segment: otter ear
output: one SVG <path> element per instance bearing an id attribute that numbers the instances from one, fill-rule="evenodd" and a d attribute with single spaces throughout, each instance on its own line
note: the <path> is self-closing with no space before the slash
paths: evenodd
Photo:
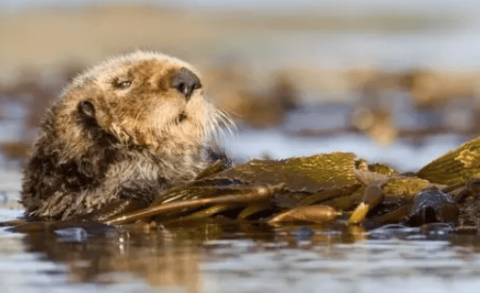
<path id="1" fill-rule="evenodd" d="M 91 102 L 87 101 L 81 101 L 78 105 L 78 111 L 83 115 L 93 118 L 95 115 L 95 108 L 93 104 Z"/>

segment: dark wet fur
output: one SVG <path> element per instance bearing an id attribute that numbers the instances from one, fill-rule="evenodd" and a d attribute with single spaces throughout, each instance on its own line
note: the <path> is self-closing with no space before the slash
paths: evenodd
<path id="1" fill-rule="evenodd" d="M 85 136 L 95 143 L 91 151 L 81 157 L 68 160 L 64 160 L 58 153 L 58 147 L 52 147 L 50 140 L 39 140 L 35 146 L 35 152 L 25 168 L 24 173 L 25 178 L 23 186 L 22 197 L 22 203 L 26 206 L 28 210 L 34 210 L 40 206 L 45 200 L 49 200 L 53 193 L 59 192 L 68 196 L 73 196 L 82 190 L 98 188 L 103 183 L 106 171 L 112 163 L 121 159 L 121 154 L 117 146 L 118 140 L 112 135 L 101 129 L 94 118 L 88 116 L 79 111 L 77 119 L 77 123 L 82 127 Z M 140 183 L 135 188 L 131 187 L 122 188 L 119 192 L 119 197 L 125 199 L 132 198 L 131 193 L 139 193 L 138 189 L 154 193 L 153 189 L 160 186 L 149 186 L 149 188 L 141 188 Z M 53 131 L 53 121 L 47 120 L 43 126 Z M 135 196 L 135 198 L 153 198 L 154 196 L 147 196 L 144 192 L 141 196 Z M 51 212 L 52 215 L 60 214 L 62 211 L 53 209 Z M 149 201 L 145 201 L 143 206 L 148 205 Z M 59 205 L 57 209 L 62 209 L 65 207 Z M 99 214 L 98 212 L 91 215 Z M 145 184 L 145 186 L 152 184 Z"/>

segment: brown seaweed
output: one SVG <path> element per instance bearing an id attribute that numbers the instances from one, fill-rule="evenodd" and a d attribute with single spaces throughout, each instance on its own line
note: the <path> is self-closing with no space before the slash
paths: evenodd
<path id="1" fill-rule="evenodd" d="M 418 177 L 422 178 L 434 183 L 449 185 L 458 184 L 469 180 L 480 175 L 480 138 L 476 138 L 463 144 L 458 148 L 434 160 L 421 169 L 417 174 Z"/>
<path id="2" fill-rule="evenodd" d="M 283 188 L 282 184 L 276 186 L 262 187 L 255 188 L 244 194 L 226 195 L 213 198 L 192 199 L 192 200 L 172 202 L 154 206 L 127 214 L 116 217 L 107 221 L 105 223 L 116 225 L 129 223 L 138 220 L 148 218 L 153 216 L 170 215 L 174 213 L 182 213 L 190 210 L 194 210 L 205 206 L 218 205 L 223 205 L 242 204 L 246 205 L 252 202 L 267 200 L 275 194 L 275 192 L 280 192 Z"/>
<path id="3" fill-rule="evenodd" d="M 329 206 L 323 205 L 312 205 L 310 206 L 304 206 L 291 210 L 278 214 L 269 220 L 268 223 L 271 224 L 290 222 L 303 222 L 326 223 L 331 222 L 341 214 L 333 208 Z"/>
<path id="4" fill-rule="evenodd" d="M 193 181 L 185 185 L 173 187 L 159 197 L 149 208 L 112 219 L 107 223 L 114 224 L 125 223 L 154 216 L 161 219 L 172 218 L 187 220 L 208 218 L 227 211 L 241 208 L 236 213 L 238 219 L 246 219 L 258 214 L 270 214 L 269 222 L 300 221 L 327 222 L 341 211 L 353 211 L 349 219 L 349 224 L 360 224 L 367 218 L 377 222 L 400 221 L 410 214 L 416 198 L 423 190 L 440 189 L 451 194 L 456 201 L 460 200 L 467 189 L 465 182 L 480 174 L 480 139 L 475 139 L 437 159 L 430 163 L 415 174 L 401 174 L 396 170 L 384 164 L 369 164 L 364 160 L 356 158 L 354 154 L 338 152 L 283 160 L 253 160 L 239 166 L 229 167 L 226 161 L 218 161 L 204 171 Z M 447 206 L 446 216 L 450 211 Z M 370 213 L 374 208 L 376 213 Z"/>

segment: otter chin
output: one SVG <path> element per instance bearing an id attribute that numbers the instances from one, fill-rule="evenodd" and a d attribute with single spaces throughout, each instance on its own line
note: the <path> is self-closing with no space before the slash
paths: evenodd
<path id="1" fill-rule="evenodd" d="M 138 51 L 133 53 L 109 60 L 87 70 L 75 78 L 47 113 L 39 131 L 38 137 L 25 167 L 21 198 L 21 203 L 25 206 L 27 217 L 31 219 L 65 220 L 77 217 L 99 219 L 114 212 L 148 206 L 154 199 L 171 186 L 185 183 L 191 180 L 217 156 L 211 149 L 220 126 L 231 124 L 229 118 L 204 99 L 204 91 L 200 75 L 192 65 L 173 57 L 153 52 Z"/>

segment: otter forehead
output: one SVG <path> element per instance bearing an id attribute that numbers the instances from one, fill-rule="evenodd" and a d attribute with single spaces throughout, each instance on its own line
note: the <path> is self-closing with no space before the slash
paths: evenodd
<path id="1" fill-rule="evenodd" d="M 87 81 L 92 81 L 98 83 L 104 83 L 111 82 L 119 78 L 125 78 L 129 75 L 137 75 L 135 77 L 140 77 L 146 79 L 151 76 L 160 74 L 163 75 L 170 71 L 185 68 L 191 71 L 200 77 L 199 72 L 190 64 L 174 57 L 155 52 L 145 51 L 137 51 L 126 55 L 110 59 L 95 66 L 87 70 L 75 78 L 70 86 L 75 87 L 83 84 Z"/>

